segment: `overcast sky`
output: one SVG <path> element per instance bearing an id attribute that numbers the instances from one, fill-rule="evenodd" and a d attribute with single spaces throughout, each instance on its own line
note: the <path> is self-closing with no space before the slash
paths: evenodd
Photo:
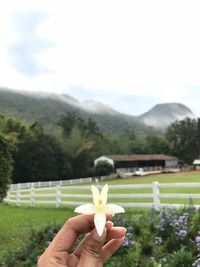
<path id="1" fill-rule="evenodd" d="M 200 114 L 200 1 L 186 0 L 119 0 L 37 0 L 0 0 L 0 87 L 36 91 L 46 91 L 69 94 L 81 100 L 88 99 L 98 100 L 122 112 L 135 115 L 143 113 L 157 103 L 172 102 L 180 102 L 187 105 L 198 117 Z"/>

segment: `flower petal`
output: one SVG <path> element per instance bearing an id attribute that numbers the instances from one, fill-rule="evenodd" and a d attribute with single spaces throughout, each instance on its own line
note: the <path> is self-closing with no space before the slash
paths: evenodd
<path id="1" fill-rule="evenodd" d="M 91 189 L 93 197 L 93 201 L 95 205 L 98 205 L 99 198 L 100 194 L 98 189 L 96 189 L 98 188 L 93 185 L 91 185 Z"/>
<path id="2" fill-rule="evenodd" d="M 100 196 L 101 194 L 101 198 L 103 202 L 103 204 L 104 206 L 107 202 L 108 186 L 108 184 L 104 185 L 104 186 L 101 191 Z"/>
<path id="3" fill-rule="evenodd" d="M 111 214 L 113 215 L 119 213 L 123 213 L 125 212 L 124 208 L 118 205 L 112 204 L 107 204 L 106 206 L 105 204 L 104 210 L 105 214 Z"/>
<path id="4" fill-rule="evenodd" d="M 74 211 L 74 212 L 88 215 L 96 213 L 95 212 L 95 206 L 92 204 L 85 204 L 78 206 Z"/>
<path id="5" fill-rule="evenodd" d="M 103 233 L 104 227 L 105 227 L 106 219 L 106 215 L 103 213 L 96 213 L 94 217 L 94 223 L 98 234 L 100 237 Z"/>

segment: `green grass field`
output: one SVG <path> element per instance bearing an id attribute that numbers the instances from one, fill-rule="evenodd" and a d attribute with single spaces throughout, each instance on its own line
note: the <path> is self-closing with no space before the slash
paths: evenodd
<path id="1" fill-rule="evenodd" d="M 22 245 L 24 240 L 28 238 L 32 229 L 36 229 L 35 230 L 43 228 L 49 224 L 63 224 L 66 219 L 74 215 L 73 208 L 63 207 L 59 208 L 51 207 L 35 207 L 33 208 L 24 206 L 18 207 L 12 205 L 0 204 L 0 264 L 2 259 L 3 255 L 8 249 L 14 251 L 19 250 Z M 107 182 L 109 184 L 148 184 L 157 181 L 161 183 L 198 182 L 200 183 L 200 172 L 192 172 L 188 173 L 166 174 L 160 175 L 127 179 L 119 179 Z M 162 192 L 181 193 L 196 193 L 200 194 L 200 188 L 187 188 L 177 189 L 171 188 L 173 189 L 163 189 Z M 133 193 L 149 193 L 150 191 L 148 189 L 142 190 L 129 189 L 126 191 Z M 74 190 L 74 193 L 85 193 L 92 194 L 88 191 Z M 112 202 L 125 202 L 125 199 L 121 200 L 117 199 L 112 199 Z M 143 199 L 134 199 L 134 201 L 143 202 L 149 200 Z M 133 208 L 126 211 L 129 212 L 133 213 Z M 122 193 L 122 190 L 118 190 L 117 193 Z M 113 193 L 111 189 L 108 193 Z M 181 201 L 183 204 L 182 200 L 175 200 L 177 201 Z M 200 201 L 195 200 L 200 204 Z M 73 199 L 74 202 L 77 199 Z M 85 201 L 88 202 L 87 198 Z M 104 184 L 105 182 L 101 183 Z"/>
<path id="2" fill-rule="evenodd" d="M 8 249 L 14 251 L 20 250 L 24 240 L 28 239 L 32 229 L 38 230 L 44 227 L 49 224 L 63 224 L 67 218 L 71 217 L 74 214 L 72 210 L 64 208 L 57 209 L 55 208 L 38 208 L 20 207 L 12 206 L 4 204 L 0 204 L 0 264 L 3 255 Z"/>

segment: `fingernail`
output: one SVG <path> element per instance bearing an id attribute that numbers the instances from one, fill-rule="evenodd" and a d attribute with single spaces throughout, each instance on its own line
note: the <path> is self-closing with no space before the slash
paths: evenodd
<path id="1" fill-rule="evenodd" d="M 124 235 L 127 231 L 128 230 L 124 227 L 121 228 L 124 230 Z"/>
<path id="2" fill-rule="evenodd" d="M 107 229 L 111 229 L 113 226 L 114 225 L 113 222 L 109 221 L 106 222 L 106 227 Z"/>

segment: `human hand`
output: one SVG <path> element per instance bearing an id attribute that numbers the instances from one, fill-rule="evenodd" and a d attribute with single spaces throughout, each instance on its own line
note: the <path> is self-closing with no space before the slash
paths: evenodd
<path id="1" fill-rule="evenodd" d="M 125 236 L 126 229 L 122 227 L 114 227 L 111 221 L 107 221 L 102 236 L 98 236 L 98 235 L 94 227 L 94 215 L 80 215 L 75 217 L 70 218 L 64 225 L 52 241 L 49 246 L 45 251 L 40 257 L 38 261 L 37 267 L 102 267 L 105 262 L 117 251 L 122 244 Z M 87 233 L 85 237 L 75 249 L 73 252 L 71 251 L 75 244 L 77 239 L 79 235 Z M 107 220 L 111 219 L 111 216 L 107 214 Z"/>

